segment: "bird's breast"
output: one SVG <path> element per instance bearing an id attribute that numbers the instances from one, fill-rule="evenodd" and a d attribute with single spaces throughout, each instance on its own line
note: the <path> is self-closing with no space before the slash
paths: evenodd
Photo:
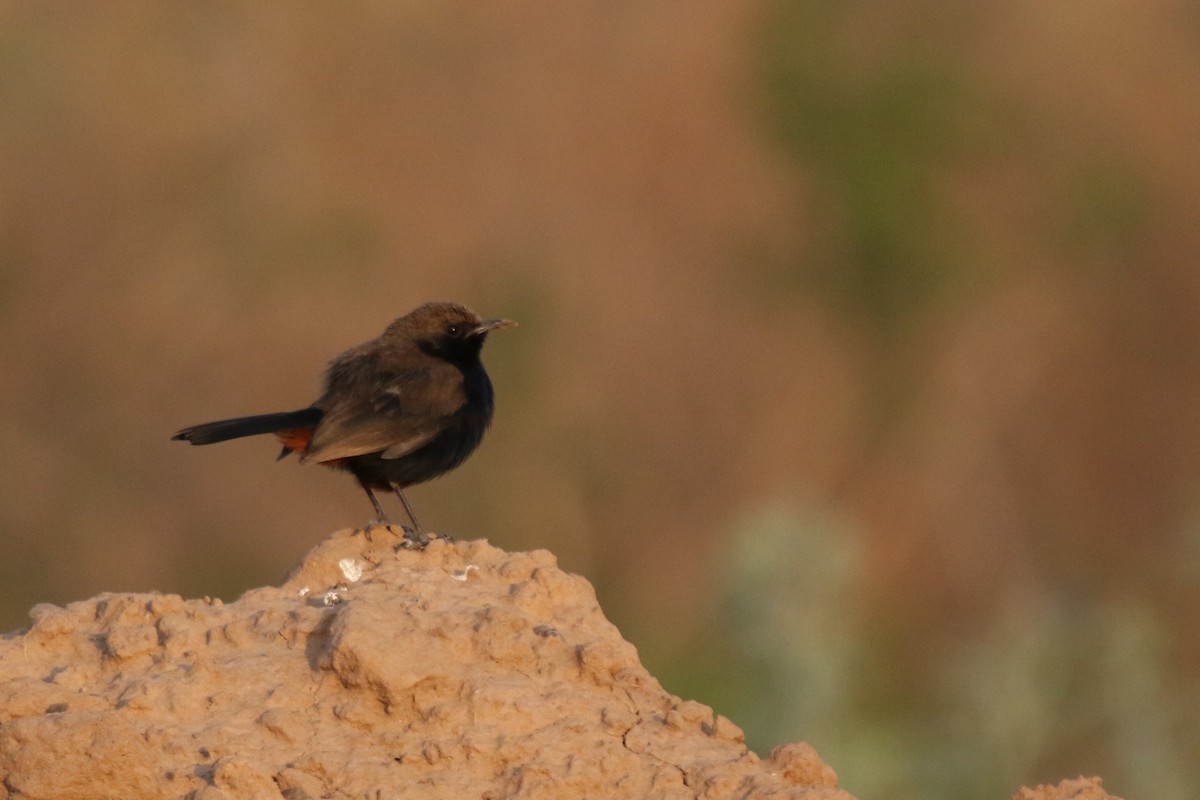
<path id="1" fill-rule="evenodd" d="M 465 396 L 467 408 L 483 416 L 484 428 L 490 422 L 494 409 L 494 394 L 492 385 L 482 365 L 477 363 L 471 367 L 463 370 L 463 391 Z"/>

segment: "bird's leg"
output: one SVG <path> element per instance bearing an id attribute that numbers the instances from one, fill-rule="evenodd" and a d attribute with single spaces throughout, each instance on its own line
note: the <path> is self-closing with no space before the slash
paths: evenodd
<path id="1" fill-rule="evenodd" d="M 374 523 L 378 522 L 386 526 L 391 526 L 390 521 L 377 499 L 371 487 L 363 480 L 359 479 L 360 484 L 366 493 L 372 504 L 376 515 L 375 519 L 367 525 L 365 531 L 368 539 L 370 539 L 370 529 Z"/>
<path id="2" fill-rule="evenodd" d="M 392 484 L 392 487 L 404 507 L 407 514 L 414 525 L 413 540 L 417 546 L 422 548 L 426 546 L 430 540 L 417 518 L 412 506 L 402 491 L 402 487 L 397 484 Z"/>

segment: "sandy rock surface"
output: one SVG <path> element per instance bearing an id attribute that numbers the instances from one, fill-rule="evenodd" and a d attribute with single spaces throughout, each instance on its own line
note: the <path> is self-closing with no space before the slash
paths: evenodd
<path id="1" fill-rule="evenodd" d="M 787 798 L 853 800 L 836 788 L 836 776 L 805 743 L 780 746 L 765 760 L 746 750 L 740 729 L 705 706 L 668 695 L 640 664 L 635 651 L 606 620 L 587 581 L 559 570 L 548 552 L 508 554 L 483 542 L 433 543 L 423 552 L 396 550 L 396 536 L 378 527 L 371 538 L 348 530 L 333 535 L 315 549 L 281 587 L 252 590 L 231 604 L 154 594 L 105 595 L 66 606 L 35 606 L 31 628 L 0 638 L 0 797 L 61 800 L 111 798 L 430 798 Z"/>
<path id="2" fill-rule="evenodd" d="M 1102 787 L 1100 778 L 1094 777 L 1082 777 L 1075 779 L 1066 780 L 1054 785 L 1040 785 L 1034 788 L 1023 788 L 1014 795 L 1013 800 L 1121 800 L 1116 797 L 1108 794 Z"/>

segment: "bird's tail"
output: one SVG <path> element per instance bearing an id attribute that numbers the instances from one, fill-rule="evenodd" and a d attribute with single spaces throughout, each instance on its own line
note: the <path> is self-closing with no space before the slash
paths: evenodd
<path id="1" fill-rule="evenodd" d="M 171 439 L 187 441 L 194 445 L 204 445 L 254 435 L 315 427 L 325 413 L 321 409 L 310 407 L 301 410 L 242 417 L 205 423 L 182 429 L 174 435 Z"/>

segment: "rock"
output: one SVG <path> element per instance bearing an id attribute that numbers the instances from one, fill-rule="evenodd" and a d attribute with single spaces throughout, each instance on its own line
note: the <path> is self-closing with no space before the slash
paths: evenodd
<path id="1" fill-rule="evenodd" d="M 348 530 L 333 535 L 311 552 L 281 587 L 254 589 L 232 604 L 154 594 L 103 595 L 62 608 L 42 604 L 31 611 L 31 627 L 0 639 L 0 797 L 54 800 L 165 798 L 452 798 L 593 797 L 616 798 L 785 798 L 853 800 L 836 786 L 836 776 L 806 744 L 782 745 L 762 761 L 746 748 L 738 726 L 699 703 L 673 698 L 640 664 L 635 650 L 604 617 L 586 580 L 560 571 L 549 552 L 508 554 L 481 541 L 453 543 L 435 539 L 425 551 L 401 550 L 393 533 L 377 527 L 370 536 Z"/>
<path id="2" fill-rule="evenodd" d="M 1035 788 L 1022 788 L 1013 796 L 1013 800 L 1121 800 L 1103 790 L 1100 778 L 1094 777 L 1087 778 L 1080 777 L 1076 779 L 1065 780 L 1055 785 L 1040 785 Z"/>

